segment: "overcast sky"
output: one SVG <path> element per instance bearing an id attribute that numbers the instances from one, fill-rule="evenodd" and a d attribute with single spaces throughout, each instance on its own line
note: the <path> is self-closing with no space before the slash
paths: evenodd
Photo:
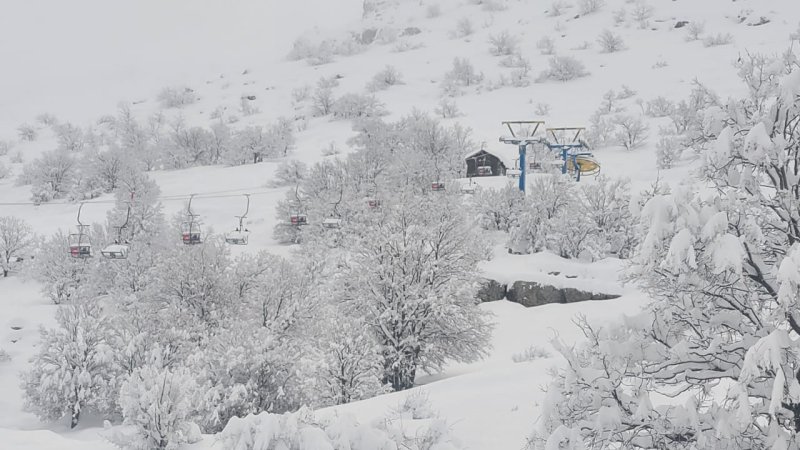
<path id="1" fill-rule="evenodd" d="M 254 59 L 276 59 L 284 56 L 295 36 L 314 27 L 333 27 L 356 20 L 360 14 L 361 0 L 0 0 L 0 131 L 6 131 L 37 113 L 47 111 L 71 120 L 94 117 L 98 111 L 111 112 L 119 100 L 152 95 L 153 91 L 164 85 L 208 78 L 222 72 L 229 73 L 243 70 Z"/>

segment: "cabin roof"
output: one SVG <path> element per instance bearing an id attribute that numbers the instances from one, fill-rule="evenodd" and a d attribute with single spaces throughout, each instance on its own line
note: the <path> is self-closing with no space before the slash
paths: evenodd
<path id="1" fill-rule="evenodd" d="M 508 168 L 515 168 L 515 161 L 519 156 L 518 149 L 516 146 L 508 145 L 499 145 L 491 149 L 483 148 L 477 149 L 465 155 L 465 160 L 483 153 L 484 152 L 497 158 Z"/>

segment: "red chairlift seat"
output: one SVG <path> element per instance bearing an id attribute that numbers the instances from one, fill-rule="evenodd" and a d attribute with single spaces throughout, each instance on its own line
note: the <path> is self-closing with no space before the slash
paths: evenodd
<path id="1" fill-rule="evenodd" d="M 441 182 L 432 182 L 431 185 L 431 189 L 434 191 L 444 191 L 445 189 L 445 184 Z"/>
<path id="2" fill-rule="evenodd" d="M 381 203 L 380 200 L 374 199 L 368 199 L 367 202 L 368 207 L 371 208 L 376 208 L 380 207 Z"/>
<path id="3" fill-rule="evenodd" d="M 181 227 L 182 242 L 187 245 L 191 245 L 198 244 L 202 243 L 201 232 L 199 224 L 192 222 L 184 222 Z"/>
<path id="4" fill-rule="evenodd" d="M 490 176 L 493 174 L 492 167 L 487 165 L 477 166 L 477 175 L 480 176 Z"/>
<path id="5" fill-rule="evenodd" d="M 290 216 L 290 224 L 296 226 L 307 225 L 307 216 L 304 214 L 296 214 Z"/>
<path id="6" fill-rule="evenodd" d="M 76 258 L 91 258 L 93 255 L 91 242 L 90 244 L 87 236 L 82 233 L 69 234 L 69 252 L 71 257 Z"/>
<path id="7" fill-rule="evenodd" d="M 90 258 L 93 256 L 91 246 L 90 244 L 70 244 L 70 256 L 74 258 Z"/>

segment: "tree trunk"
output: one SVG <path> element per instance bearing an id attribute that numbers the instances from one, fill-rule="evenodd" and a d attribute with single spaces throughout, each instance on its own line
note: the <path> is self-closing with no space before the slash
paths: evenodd
<path id="1" fill-rule="evenodd" d="M 412 388 L 414 386 L 417 364 L 417 359 L 412 353 L 399 360 L 390 356 L 385 361 L 384 379 L 383 379 L 384 384 L 391 384 L 393 391 L 400 391 Z"/>
<path id="2" fill-rule="evenodd" d="M 80 413 L 81 409 L 80 404 L 76 402 L 73 406 L 72 411 L 70 427 L 72 429 L 76 427 L 78 425 L 80 417 Z"/>

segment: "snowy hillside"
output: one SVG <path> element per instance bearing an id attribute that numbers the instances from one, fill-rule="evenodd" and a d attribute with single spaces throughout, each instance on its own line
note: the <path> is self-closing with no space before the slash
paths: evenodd
<path id="1" fill-rule="evenodd" d="M 800 8 L 795 1 L 447 0 L 176 2 L 141 1 L 121 6 L 93 0 L 37 0 L 0 16 L 0 53 L 10 70 L 0 88 L 0 246 L 8 277 L 0 278 L 0 430 L 3 448 L 385 449 L 770 448 L 798 448 L 797 321 L 792 310 L 800 300 L 797 179 Z M 558 175 L 564 161 L 540 142 L 528 152 L 526 195 L 506 176 L 466 178 L 465 156 L 483 149 L 512 171 L 517 147 L 499 141 L 510 133 L 502 121 L 545 121 L 536 136 L 554 141 L 544 128 L 583 127 L 581 147 L 600 167 L 600 175 Z M 105 259 L 99 251 L 113 242 L 123 246 L 126 259 Z"/>

